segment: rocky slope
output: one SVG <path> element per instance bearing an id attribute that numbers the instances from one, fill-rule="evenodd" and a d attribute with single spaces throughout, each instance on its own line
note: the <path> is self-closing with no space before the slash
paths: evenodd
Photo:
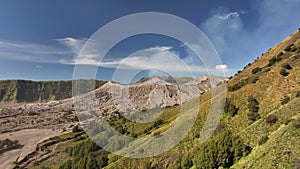
<path id="1" fill-rule="evenodd" d="M 77 122 L 77 118 L 74 116 L 72 104 L 72 100 L 70 99 L 59 101 L 52 101 L 45 103 L 31 103 L 14 105 L 2 106 L 0 108 L 0 133 L 15 131 L 25 129 L 39 129 L 44 128 L 50 129 L 61 130 L 65 127 L 69 126 L 74 123 Z"/>
<path id="2" fill-rule="evenodd" d="M 143 111 L 159 107 L 173 106 L 177 104 L 181 104 L 191 99 L 196 97 L 210 89 L 214 87 L 218 84 L 227 80 L 227 79 L 223 77 L 207 76 L 201 76 L 198 78 L 193 80 L 186 83 L 180 84 L 165 81 L 164 78 L 153 77 L 145 81 L 133 84 L 127 85 L 118 84 L 118 83 L 109 82 L 104 85 L 95 91 L 96 97 L 99 101 L 99 106 L 101 111 L 107 112 L 116 111 L 124 113 Z"/>
<path id="3" fill-rule="evenodd" d="M 162 107 L 171 106 L 185 102 L 193 98 L 215 86 L 226 79 L 221 77 L 214 77 L 202 76 L 199 78 L 184 84 L 178 85 L 175 83 L 169 83 L 156 77 L 143 82 L 127 85 L 122 85 L 117 83 L 109 82 L 95 90 L 79 96 L 81 102 L 77 104 L 87 104 L 92 105 L 92 102 L 86 103 L 89 99 L 90 94 L 95 94 L 97 101 L 97 103 L 94 108 L 107 115 L 111 115 L 117 112 L 127 113 L 131 113 L 148 110 L 157 107 Z M 69 126 L 78 120 L 74 116 L 74 100 L 71 98 L 68 99 L 40 103 L 4 104 L 0 106 L 0 132 L 4 132 L 32 128 L 59 128 L 63 126 Z M 38 91 L 34 90 L 41 84 L 47 85 L 56 84 L 60 86 L 70 87 L 66 89 L 66 92 L 59 92 L 62 88 L 62 87 L 54 93 L 55 98 L 63 98 L 70 95 L 71 89 L 71 81 L 66 82 L 42 82 L 20 81 L 7 81 L 6 84 L 15 83 L 17 84 L 22 83 L 27 84 L 24 86 L 11 91 L 17 91 L 17 97 L 6 97 L 11 99 L 16 98 L 21 95 L 23 99 L 16 99 L 19 101 L 23 100 L 30 101 L 36 101 L 41 99 L 41 95 L 46 91 L 50 91 L 45 89 Z M 25 89 L 29 91 L 23 95 L 22 89 Z M 6 91 L 10 91 L 11 88 L 8 85 Z M 53 94 L 54 86 L 49 93 Z M 27 88 L 32 84 L 33 88 Z M 67 92 L 69 95 L 62 95 Z M 10 94 L 5 93 L 5 97 Z M 31 94 L 34 99 L 30 98 Z M 66 85 L 61 85 L 63 83 Z M 48 99 L 53 100 L 48 97 Z"/>

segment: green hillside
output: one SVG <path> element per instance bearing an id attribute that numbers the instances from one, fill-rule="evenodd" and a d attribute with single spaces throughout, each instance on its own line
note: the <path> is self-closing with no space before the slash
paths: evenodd
<path id="1" fill-rule="evenodd" d="M 72 97 L 72 81 L 42 81 L 38 82 L 25 80 L 1 80 L 0 83 L 0 102 L 41 102 L 64 99 Z M 95 81 L 95 87 L 97 88 L 104 84 L 106 82 L 100 81 Z"/>
<path id="2" fill-rule="evenodd" d="M 300 31 L 297 31 L 278 45 L 270 49 L 229 80 L 227 84 L 228 92 L 224 112 L 220 123 L 211 138 L 201 144 L 198 138 L 204 122 L 209 111 L 211 99 L 211 91 L 204 93 L 201 97 L 198 117 L 193 127 L 184 140 L 172 149 L 157 156 L 139 159 L 127 158 L 108 153 L 92 142 L 84 132 L 76 130 L 71 133 L 47 140 L 39 145 L 36 151 L 18 165 L 22 167 L 35 168 L 57 168 L 61 169 L 68 168 L 111 168 L 115 169 L 150 168 L 191 169 L 230 168 L 267 168 L 300 168 L 300 44 Z M 156 136 L 169 127 L 176 119 L 180 106 L 168 107 L 155 122 L 143 123 L 136 124 L 118 116 L 109 120 L 111 125 L 120 132 L 133 137 L 141 137 Z M 40 154 L 48 158 L 38 158 Z M 123 143 L 115 143 L 116 146 Z"/>

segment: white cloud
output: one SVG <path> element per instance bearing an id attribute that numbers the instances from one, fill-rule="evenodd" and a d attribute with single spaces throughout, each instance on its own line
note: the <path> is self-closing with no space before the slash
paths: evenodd
<path id="1" fill-rule="evenodd" d="M 62 44 L 69 48 L 69 50 L 70 48 L 72 52 L 77 55 L 77 53 L 78 55 L 80 51 L 83 46 L 87 40 L 86 38 L 76 39 L 77 38 L 68 37 L 66 38 L 57 39 L 55 40 Z"/>
<path id="2" fill-rule="evenodd" d="M 240 13 L 238 12 L 232 12 L 225 15 L 219 16 L 217 17 L 222 20 L 227 20 L 235 17 L 239 17 L 240 15 Z"/>
<path id="3" fill-rule="evenodd" d="M 192 77 L 200 73 L 205 73 L 206 69 L 201 65 L 197 65 L 196 63 L 190 64 L 192 63 L 186 63 L 184 59 L 180 58 L 180 54 L 173 50 L 172 51 L 172 47 L 165 46 L 156 47 L 141 50 L 133 53 L 124 59 L 120 61 L 119 65 L 118 65 L 117 69 L 131 69 L 148 70 L 149 76 L 154 75 L 161 75 L 182 76 L 188 76 Z"/>
<path id="4" fill-rule="evenodd" d="M 228 49 L 232 50 L 229 52 L 235 52 L 232 48 L 231 43 L 230 45 L 229 40 L 231 40 L 235 39 L 243 28 L 244 24 L 240 17 L 239 18 L 240 14 L 237 12 L 229 12 L 229 10 L 225 8 L 218 8 L 213 15 L 209 18 L 203 23 L 202 23 L 201 27 L 208 36 L 215 46 L 217 50 L 221 55 L 225 52 L 227 55 Z"/>
<path id="5" fill-rule="evenodd" d="M 200 65 L 195 62 L 185 62 L 193 56 L 188 56 L 183 59 L 180 58 L 179 53 L 173 50 L 173 48 L 169 46 L 155 46 L 157 47 L 148 48 L 137 51 L 133 53 L 126 57 L 115 59 L 106 59 L 99 63 L 95 58 L 89 58 L 85 56 L 76 60 L 76 61 L 68 63 L 69 64 L 90 65 L 94 65 L 109 68 L 114 68 L 126 71 L 127 70 L 132 70 L 136 69 L 141 70 L 150 70 L 148 71 L 160 70 L 163 72 L 178 76 L 191 76 L 196 73 L 205 73 L 206 69 L 201 65 Z"/>
<path id="6" fill-rule="evenodd" d="M 0 57 L 3 58 L 21 61 L 27 61 L 39 63 L 56 63 L 72 65 L 78 64 L 81 65 L 94 65 L 109 68 L 117 68 L 126 70 L 133 69 L 148 69 L 155 68 L 163 70 L 167 72 L 175 73 L 180 74 L 187 74 L 191 71 L 196 72 L 205 72 L 205 69 L 203 67 L 196 64 L 192 61 L 188 62 L 189 65 L 186 65 L 186 61 L 192 57 L 187 57 L 184 59 L 180 59 L 179 54 L 174 51 L 172 47 L 168 46 L 158 46 L 141 50 L 133 53 L 127 57 L 119 58 L 121 57 L 115 58 L 106 57 L 103 61 L 99 63 L 98 59 L 98 55 L 96 53 L 84 54 L 80 58 L 74 59 L 74 57 L 78 55 L 82 46 L 83 46 L 87 39 L 78 39 L 67 37 L 69 38 L 57 39 L 55 41 L 59 42 L 60 45 L 55 46 L 24 42 L 14 42 L 0 41 Z M 40 64 L 35 66 L 35 68 L 41 68 Z"/>
<path id="7" fill-rule="evenodd" d="M 125 70 L 137 69 L 142 70 L 150 70 L 150 72 L 160 72 L 158 70 L 174 76 L 196 76 L 199 74 L 206 74 L 209 72 L 215 75 L 223 75 L 224 71 L 229 71 L 226 66 L 226 69 L 215 69 L 215 67 L 204 67 L 198 57 L 191 53 L 187 52 L 187 56 L 182 59 L 178 53 L 172 49 L 174 48 L 168 46 L 157 46 L 159 47 L 150 48 L 137 51 L 125 58 L 107 62 L 107 61 L 100 62 L 100 66 L 106 67 L 110 67 Z"/>
<path id="8" fill-rule="evenodd" d="M 223 65 L 225 64 L 221 65 L 217 65 L 216 64 L 215 69 L 219 70 L 223 70 L 226 71 L 227 69 L 227 65 Z"/>

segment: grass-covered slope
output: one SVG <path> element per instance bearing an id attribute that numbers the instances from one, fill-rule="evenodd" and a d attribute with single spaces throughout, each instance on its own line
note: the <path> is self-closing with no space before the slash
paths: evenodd
<path id="1" fill-rule="evenodd" d="M 278 45 L 270 49 L 264 54 L 257 59 L 254 63 L 248 66 L 242 71 L 235 76 L 228 82 L 229 90 L 228 97 L 235 106 L 239 108 L 238 115 L 231 117 L 225 116 L 224 120 L 229 128 L 243 138 L 247 144 L 254 148 L 250 155 L 236 163 L 233 168 L 294 168 L 300 167 L 300 130 L 294 125 L 299 121 L 300 115 L 300 31 L 297 31 Z M 258 111 L 253 111 L 255 106 L 249 102 L 249 97 L 256 98 Z M 234 87 L 241 85 L 241 89 L 234 89 Z"/>
<path id="2" fill-rule="evenodd" d="M 56 100 L 60 100 L 72 97 L 72 81 L 42 81 L 38 82 L 25 80 L 1 80 L 0 83 L 0 102 L 42 102 Z M 97 88 L 104 84 L 106 82 L 100 81 L 95 81 L 95 87 Z"/>

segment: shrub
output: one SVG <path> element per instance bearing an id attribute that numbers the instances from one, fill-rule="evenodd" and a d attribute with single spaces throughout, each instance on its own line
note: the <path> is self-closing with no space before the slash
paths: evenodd
<path id="1" fill-rule="evenodd" d="M 254 97 L 250 96 L 248 98 L 248 105 L 249 111 L 247 115 L 248 117 L 248 121 L 249 119 L 250 123 L 252 123 L 260 118 L 260 116 L 258 112 L 259 110 L 259 104 L 258 102 Z"/>
<path id="2" fill-rule="evenodd" d="M 75 125 L 72 129 L 72 132 L 76 133 L 74 132 L 80 132 L 81 130 L 77 124 L 76 127 Z"/>
<path id="3" fill-rule="evenodd" d="M 281 58 L 281 56 L 285 53 L 281 52 L 277 55 L 277 58 Z"/>
<path id="4" fill-rule="evenodd" d="M 300 59 L 300 55 L 298 53 L 297 55 L 293 55 L 292 58 L 295 59 L 295 60 Z M 300 51 L 300 48 L 299 49 Z"/>
<path id="5" fill-rule="evenodd" d="M 295 97 L 300 97 L 300 90 L 296 92 Z"/>
<path id="6" fill-rule="evenodd" d="M 269 67 L 273 65 L 277 62 L 281 61 L 282 59 L 282 57 L 281 56 L 285 53 L 281 52 L 275 57 L 275 56 L 269 60 L 268 67 L 269 65 Z"/>
<path id="7" fill-rule="evenodd" d="M 282 67 L 288 70 L 291 70 L 293 68 L 289 65 L 291 64 L 285 63 L 281 65 L 283 66 Z"/>
<path id="8" fill-rule="evenodd" d="M 283 121 L 283 124 L 288 125 L 291 121 L 291 119 L 283 119 L 282 123 Z"/>
<path id="9" fill-rule="evenodd" d="M 279 73 L 283 76 L 288 76 L 290 74 L 285 70 L 287 69 L 281 69 Z"/>
<path id="10" fill-rule="evenodd" d="M 276 63 L 276 57 L 274 57 L 270 59 L 268 65 L 269 67 Z"/>
<path id="11" fill-rule="evenodd" d="M 152 129 L 156 128 L 165 122 L 161 119 L 156 119 L 158 120 L 154 121 L 154 123 L 150 126 L 145 129 L 144 128 L 144 133 L 147 134 L 149 134 Z"/>
<path id="12" fill-rule="evenodd" d="M 182 157 L 181 164 L 181 168 L 184 169 L 186 168 L 187 169 L 191 168 L 193 165 L 190 155 L 185 155 Z"/>
<path id="13" fill-rule="evenodd" d="M 254 112 L 258 112 L 259 110 L 259 105 L 258 107 L 259 103 L 258 102 L 254 97 L 250 96 L 248 98 L 248 104 L 249 102 L 248 107 L 250 110 L 250 111 Z"/>
<path id="14" fill-rule="evenodd" d="M 281 105 L 287 104 L 290 100 L 290 98 L 286 96 L 281 100 Z"/>
<path id="15" fill-rule="evenodd" d="M 264 136 L 259 140 L 258 144 L 261 145 L 267 142 L 269 138 L 267 137 L 269 136 Z"/>
<path id="16" fill-rule="evenodd" d="M 282 60 L 281 55 L 276 57 L 276 62 L 280 62 Z"/>
<path id="17" fill-rule="evenodd" d="M 255 74 L 261 71 L 263 69 L 259 67 L 255 67 L 257 68 L 252 69 L 252 74 Z"/>
<path id="18" fill-rule="evenodd" d="M 242 80 L 232 86 L 230 86 L 228 87 L 228 91 L 232 92 L 237 90 L 243 87 L 247 84 L 247 81 L 246 80 Z"/>
<path id="19" fill-rule="evenodd" d="M 268 72 L 272 69 L 268 68 L 267 68 L 263 71 L 266 72 Z"/>
<path id="20" fill-rule="evenodd" d="M 251 83 L 256 83 L 259 79 L 260 78 L 256 76 L 251 79 Z"/>
<path id="21" fill-rule="evenodd" d="M 118 125 L 114 126 L 116 131 L 122 134 L 125 134 L 126 132 L 126 131 L 122 125 L 120 124 L 116 124 Z"/>
<path id="22" fill-rule="evenodd" d="M 295 47 L 291 49 L 291 52 L 293 52 L 297 51 L 297 48 Z"/>
<path id="23" fill-rule="evenodd" d="M 274 57 L 270 59 L 268 65 L 269 67 L 275 64 L 276 62 L 276 57 Z"/>
<path id="24" fill-rule="evenodd" d="M 19 147 L 22 145 L 20 145 L 18 140 L 14 140 L 14 141 L 7 138 L 3 140 L 0 140 L 0 154 L 3 152 L 8 151 L 12 149 L 14 149 Z"/>
<path id="25" fill-rule="evenodd" d="M 158 119 L 154 122 L 153 126 L 154 128 L 159 126 L 159 125 L 163 124 L 163 120 L 162 119 Z"/>
<path id="26" fill-rule="evenodd" d="M 248 119 L 250 123 L 250 124 L 254 122 L 260 118 L 259 114 L 257 113 L 259 112 L 254 112 L 250 111 L 249 113 L 248 111 L 247 117 L 248 115 Z"/>
<path id="27" fill-rule="evenodd" d="M 272 115 L 267 116 L 265 119 L 266 123 L 270 124 L 271 125 L 276 123 L 278 119 L 278 117 L 277 116 L 272 114 Z"/>
<path id="28" fill-rule="evenodd" d="M 31 116 L 38 115 L 36 112 L 32 111 L 31 111 L 27 113 L 29 114 L 27 115 Z"/>
<path id="29" fill-rule="evenodd" d="M 300 128 L 300 118 L 299 118 L 297 119 L 296 119 L 294 123 L 294 127 L 298 129 Z"/>
<path id="30" fill-rule="evenodd" d="M 161 134 L 158 130 L 157 132 L 155 132 L 154 131 L 153 136 L 159 136 Z"/>
<path id="31" fill-rule="evenodd" d="M 291 46 L 293 46 L 293 44 L 289 45 L 283 50 L 287 51 L 291 51 Z"/>
<path id="32" fill-rule="evenodd" d="M 232 117 L 234 117 L 238 112 L 239 108 L 238 108 L 228 99 L 226 99 L 224 110 L 226 114 L 227 113 Z"/>

